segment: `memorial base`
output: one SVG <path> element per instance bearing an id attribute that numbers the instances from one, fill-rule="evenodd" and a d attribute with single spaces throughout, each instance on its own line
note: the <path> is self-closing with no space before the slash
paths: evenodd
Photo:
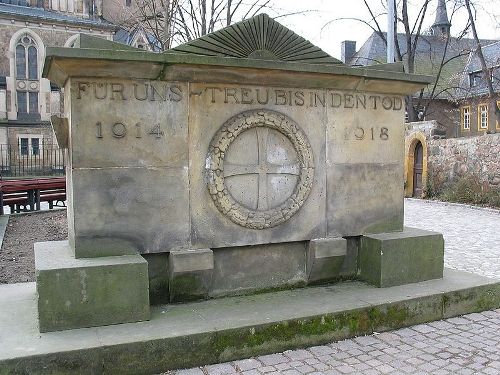
<path id="1" fill-rule="evenodd" d="M 388 288 L 379 288 L 360 282 L 344 282 L 333 285 L 312 287 L 247 296 L 231 297 L 191 303 L 156 306 L 152 308 L 151 321 L 39 334 L 38 329 L 35 283 L 0 285 L 0 374 L 121 374 L 157 374 L 169 370 L 240 359 L 302 347 L 322 344 L 355 336 L 379 332 L 469 313 L 500 308 L 500 282 L 461 271 L 445 270 L 444 278 Z"/>
<path id="2" fill-rule="evenodd" d="M 47 332 L 77 328 L 108 325 L 129 322 L 148 320 L 150 316 L 150 310 L 148 290 L 148 271 L 147 262 L 139 255 L 74 259 L 68 241 L 35 243 L 35 260 L 39 323 L 40 332 Z"/>

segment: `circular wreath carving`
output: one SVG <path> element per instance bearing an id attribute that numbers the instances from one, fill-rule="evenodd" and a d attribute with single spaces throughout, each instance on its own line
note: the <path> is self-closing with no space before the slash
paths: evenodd
<path id="1" fill-rule="evenodd" d="M 312 149 L 306 136 L 300 128 L 293 120 L 281 113 L 269 110 L 250 110 L 239 114 L 226 121 L 211 140 L 206 160 L 206 173 L 208 190 L 218 210 L 229 217 L 234 223 L 252 229 L 262 229 L 274 227 L 286 221 L 298 211 L 309 196 L 312 187 L 314 176 L 314 159 Z M 262 210 L 252 210 L 242 205 L 233 198 L 225 185 L 224 166 L 224 160 L 226 152 L 233 141 L 243 132 L 258 127 L 274 129 L 284 135 L 291 143 L 297 155 L 298 164 L 297 175 L 298 179 L 291 195 L 282 203 L 276 207 Z"/>

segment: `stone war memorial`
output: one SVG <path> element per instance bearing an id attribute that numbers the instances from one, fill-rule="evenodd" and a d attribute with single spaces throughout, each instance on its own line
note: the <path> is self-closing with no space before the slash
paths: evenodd
<path id="1" fill-rule="evenodd" d="M 312 345 L 498 307 L 500 283 L 475 275 L 443 268 L 444 240 L 439 233 L 404 227 L 404 97 L 430 83 L 429 77 L 405 74 L 400 63 L 360 68 L 346 66 L 274 20 L 262 14 L 157 55 L 81 34 L 77 48 L 48 48 L 43 75 L 64 89 L 65 117 L 52 120 L 59 144 L 68 148 L 70 162 L 67 171 L 69 241 L 36 243 L 36 283 L 19 284 L 0 289 L 0 374 L 46 374 L 155 373 Z"/>

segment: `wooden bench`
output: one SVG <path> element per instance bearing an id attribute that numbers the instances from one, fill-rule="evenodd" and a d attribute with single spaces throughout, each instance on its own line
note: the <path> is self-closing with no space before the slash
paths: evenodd
<path id="1" fill-rule="evenodd" d="M 63 189 L 41 189 L 40 192 L 39 201 L 42 202 L 48 202 L 50 210 L 54 207 L 54 203 L 55 201 L 55 206 L 58 206 L 58 203 L 62 203 L 63 206 L 65 206 L 66 194 L 65 188 L 61 188 Z"/>
<path id="2" fill-rule="evenodd" d="M 63 178 L 32 179 L 20 180 L 8 180 L 0 181 L 0 215 L 4 215 L 4 206 L 9 206 L 11 209 L 11 213 L 25 211 L 40 210 L 40 202 L 49 202 L 49 209 L 54 208 L 54 202 L 57 204 L 66 200 L 66 184 L 64 176 Z"/>

